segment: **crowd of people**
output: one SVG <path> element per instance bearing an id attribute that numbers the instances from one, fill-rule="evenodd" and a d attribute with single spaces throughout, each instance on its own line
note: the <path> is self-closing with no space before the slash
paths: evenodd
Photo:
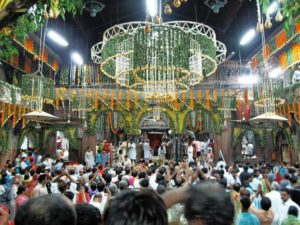
<path id="1" fill-rule="evenodd" d="M 289 165 L 282 163 L 267 164 L 263 163 L 253 164 L 247 163 L 228 165 L 221 160 L 210 166 L 206 164 L 202 153 L 189 155 L 187 151 L 182 160 L 177 162 L 166 159 L 156 161 L 148 158 L 132 160 L 126 154 L 124 160 L 112 164 L 99 162 L 92 149 L 88 149 L 84 164 L 74 164 L 66 163 L 62 158 L 55 160 L 48 155 L 43 156 L 36 151 L 19 151 L 13 162 L 9 160 L 1 170 L 0 181 L 0 225 L 49 225 L 94 225 L 98 224 L 111 225 L 127 225 L 131 224 L 142 225 L 176 224 L 205 225 L 285 225 L 300 224 L 299 206 L 300 202 L 300 169 L 299 164 Z"/>

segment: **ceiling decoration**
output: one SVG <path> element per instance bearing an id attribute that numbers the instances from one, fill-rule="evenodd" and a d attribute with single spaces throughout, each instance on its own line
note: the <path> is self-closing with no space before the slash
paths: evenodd
<path id="1" fill-rule="evenodd" d="M 226 57 L 226 49 L 225 45 L 217 41 L 214 30 L 204 24 L 186 21 L 174 21 L 160 24 L 145 22 L 133 22 L 116 25 L 106 30 L 103 36 L 103 41 L 96 44 L 92 47 L 91 52 L 92 60 L 96 63 L 101 64 L 101 70 L 103 74 L 115 80 L 118 85 L 123 86 L 138 92 L 143 92 L 146 99 L 152 100 L 157 99 L 164 101 L 173 101 L 175 97 L 175 93 L 189 90 L 190 87 L 200 83 L 205 76 L 209 76 L 215 72 L 218 64 L 222 63 Z"/>

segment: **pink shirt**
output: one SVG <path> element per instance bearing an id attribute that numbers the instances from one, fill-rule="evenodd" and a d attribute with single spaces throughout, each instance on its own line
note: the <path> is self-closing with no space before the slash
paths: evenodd
<path id="1" fill-rule="evenodd" d="M 15 201 L 16 209 L 16 210 L 21 206 L 27 202 L 29 200 L 28 197 L 22 194 L 20 195 L 18 195 Z"/>

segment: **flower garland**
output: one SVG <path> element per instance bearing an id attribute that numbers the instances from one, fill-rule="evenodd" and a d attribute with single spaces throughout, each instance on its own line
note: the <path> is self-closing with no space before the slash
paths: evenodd
<path id="1" fill-rule="evenodd" d="M 114 93 L 115 92 L 111 91 L 111 104 L 110 104 L 112 111 L 114 108 Z"/>
<path id="2" fill-rule="evenodd" d="M 130 91 L 127 91 L 126 100 L 126 107 L 128 111 L 130 108 Z"/>
<path id="3" fill-rule="evenodd" d="M 22 118 L 22 128 L 24 128 L 26 124 L 26 122 L 25 118 Z M 26 107 L 23 107 L 23 114 L 26 114 Z"/>
<path id="4" fill-rule="evenodd" d="M 2 102 L 2 106 L 1 121 L 1 126 L 3 126 L 5 122 L 5 109 L 6 103 L 4 102 Z"/>
<path id="5" fill-rule="evenodd" d="M 213 93 L 213 98 L 214 102 L 216 102 L 218 97 L 218 93 L 217 90 L 214 90 Z"/>
<path id="6" fill-rule="evenodd" d="M 192 110 L 194 110 L 194 95 L 192 90 L 190 93 L 190 103 L 189 108 Z"/>
<path id="7" fill-rule="evenodd" d="M 200 91 L 198 91 L 198 103 L 200 103 L 201 105 L 202 101 L 202 92 Z"/>
<path id="8" fill-rule="evenodd" d="M 97 111 L 98 110 L 99 102 L 99 92 L 97 89 L 94 93 L 95 100 L 94 103 L 94 110 Z"/>
<path id="9" fill-rule="evenodd" d="M 13 109 L 13 129 L 16 125 L 16 121 L 17 113 L 17 106 L 18 105 L 14 104 Z"/>
<path id="10" fill-rule="evenodd" d="M 139 97 L 138 92 L 134 92 L 134 100 L 135 104 L 138 104 L 139 102 Z"/>
<path id="11" fill-rule="evenodd" d="M 244 101 L 247 107 L 248 105 L 249 107 L 248 91 L 248 89 L 247 87 L 244 91 Z"/>
<path id="12" fill-rule="evenodd" d="M 114 128 L 112 116 L 113 113 L 111 111 L 109 112 L 108 113 L 109 125 L 112 132 L 112 133 L 116 135 L 118 133 L 119 129 L 119 120 L 117 123 L 117 127 L 115 130 Z"/>
<path id="13" fill-rule="evenodd" d="M 91 83 L 91 66 L 92 65 L 88 64 L 87 72 L 88 72 L 87 80 L 87 84 L 90 85 Z"/>
<path id="14" fill-rule="evenodd" d="M 210 103 L 210 91 L 208 90 L 206 90 L 206 107 L 209 111 L 211 106 Z"/>
<path id="15" fill-rule="evenodd" d="M 280 66 L 285 70 L 297 63 L 300 62 L 300 43 L 296 43 L 298 44 L 295 44 L 289 49 L 281 54 L 279 57 Z"/>
<path id="16" fill-rule="evenodd" d="M 97 84 L 100 84 L 101 79 L 100 81 L 101 76 L 100 78 L 101 69 L 101 65 L 99 64 L 98 64 L 97 77 Z"/>
<path id="17" fill-rule="evenodd" d="M 178 96 L 178 92 L 176 92 L 175 95 L 174 107 L 177 112 L 179 109 L 179 105 Z"/>
<path id="18" fill-rule="evenodd" d="M 300 102 L 299 100 L 297 104 L 298 110 L 298 121 L 300 124 Z"/>

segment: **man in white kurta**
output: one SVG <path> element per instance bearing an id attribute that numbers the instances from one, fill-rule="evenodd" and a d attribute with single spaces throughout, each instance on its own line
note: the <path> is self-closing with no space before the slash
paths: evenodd
<path id="1" fill-rule="evenodd" d="M 151 151 L 149 143 L 149 140 L 147 140 L 143 143 L 144 157 L 145 161 L 148 162 L 152 157 Z"/>
<path id="2" fill-rule="evenodd" d="M 86 166 L 91 168 L 92 167 L 95 165 L 95 160 L 93 152 L 91 148 L 88 148 L 85 154 L 85 160 Z"/>
<path id="3" fill-rule="evenodd" d="M 128 145 L 128 157 L 131 161 L 135 161 L 136 159 L 136 153 L 137 155 L 136 150 L 136 145 L 133 141 L 132 139 Z"/>

